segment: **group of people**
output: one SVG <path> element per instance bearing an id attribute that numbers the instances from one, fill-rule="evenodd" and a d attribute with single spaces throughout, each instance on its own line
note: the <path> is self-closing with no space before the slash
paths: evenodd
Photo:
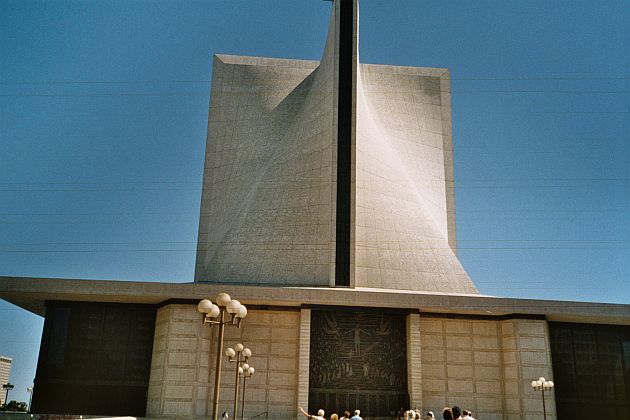
<path id="1" fill-rule="evenodd" d="M 443 420 L 475 420 L 470 410 L 463 410 L 458 406 L 444 407 L 442 415 Z M 430 411 L 427 412 L 423 419 L 419 409 L 412 409 L 414 410 L 400 411 L 398 417 L 404 416 L 404 420 L 435 420 L 434 412 Z M 337 413 L 332 413 L 329 420 L 364 420 L 360 416 L 360 410 L 356 409 L 352 417 L 350 417 L 350 412 L 346 410 L 340 418 Z M 308 414 L 302 407 L 298 407 L 301 413 L 310 420 L 328 420 L 324 417 L 326 412 L 322 409 L 318 409 L 317 415 Z"/>
<path id="2" fill-rule="evenodd" d="M 341 417 L 336 413 L 331 414 L 330 420 L 363 420 L 360 414 L 360 409 L 354 410 L 354 415 L 350 418 L 350 412 L 346 410 Z M 324 417 L 326 412 L 322 409 L 318 409 L 317 415 L 312 415 L 307 413 L 302 407 L 298 407 L 301 413 L 305 416 L 310 420 L 328 420 Z"/>
<path id="3" fill-rule="evenodd" d="M 459 406 L 455 406 L 451 407 L 445 407 L 443 410 L 443 420 L 475 420 L 473 416 L 471 411 L 467 410 L 462 410 Z"/>
<path id="4" fill-rule="evenodd" d="M 444 420 L 474 420 L 476 419 L 472 416 L 472 412 L 468 410 L 462 410 L 459 406 L 455 406 L 451 407 L 446 407 L 443 409 L 442 418 Z M 415 409 L 411 410 L 404 411 L 404 420 L 435 420 L 434 412 L 430 411 L 427 412 L 423 419 L 419 410 Z"/>

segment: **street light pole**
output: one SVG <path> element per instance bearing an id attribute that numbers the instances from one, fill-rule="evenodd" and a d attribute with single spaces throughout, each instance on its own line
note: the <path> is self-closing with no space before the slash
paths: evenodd
<path id="1" fill-rule="evenodd" d="M 242 364 L 246 363 L 252 354 L 250 348 L 244 348 L 243 344 L 239 343 L 234 348 L 227 348 L 225 353 L 229 358 L 230 363 L 236 363 L 235 380 L 235 388 L 234 401 L 233 416 L 234 420 L 237 420 L 238 410 L 239 378 L 239 373 L 244 370 L 241 366 Z"/>
<path id="2" fill-rule="evenodd" d="M 224 325 L 231 325 L 240 328 L 242 320 L 247 314 L 247 308 L 237 300 L 233 300 L 227 293 L 220 293 L 215 298 L 216 304 L 213 304 L 210 300 L 206 299 L 201 300 L 198 304 L 198 311 L 203 314 L 202 324 L 207 324 L 211 327 L 215 325 L 219 326 L 216 362 L 214 394 L 212 420 L 218 420 L 220 384 L 221 367 L 222 359 L 224 335 Z M 230 320 L 225 320 L 225 311 L 232 315 Z"/>
<path id="3" fill-rule="evenodd" d="M 30 394 L 29 397 L 28 411 L 26 412 L 30 412 L 31 410 L 32 398 L 33 394 L 34 386 L 31 386 L 27 387 L 27 392 Z"/>
<path id="4" fill-rule="evenodd" d="M 213 405 L 213 420 L 217 420 L 218 416 L 219 395 L 222 360 L 222 350 L 224 338 L 224 315 L 225 311 L 221 309 L 220 316 L 220 320 L 218 326 L 218 343 L 215 370 L 214 396 Z"/>
<path id="5" fill-rule="evenodd" d="M 243 389 L 242 393 L 243 393 L 242 399 L 241 410 L 241 420 L 244 420 L 244 407 L 245 401 L 246 383 L 246 379 L 252 376 L 254 376 L 253 375 L 255 371 L 254 367 L 250 367 L 246 362 L 242 367 L 239 368 L 239 375 L 243 375 Z"/>
<path id="6" fill-rule="evenodd" d="M 5 395 L 4 410 L 6 411 L 8 404 L 8 392 L 14 388 L 14 385 L 10 383 L 7 383 L 2 385 L 3 389 L 5 389 Z"/>
<path id="7" fill-rule="evenodd" d="M 553 381 L 546 381 L 544 377 L 540 377 L 539 379 L 531 382 L 532 388 L 537 391 L 541 391 L 542 396 L 543 408 L 543 412 L 544 420 L 546 420 L 546 412 L 545 395 L 545 391 L 551 391 L 554 387 Z"/>

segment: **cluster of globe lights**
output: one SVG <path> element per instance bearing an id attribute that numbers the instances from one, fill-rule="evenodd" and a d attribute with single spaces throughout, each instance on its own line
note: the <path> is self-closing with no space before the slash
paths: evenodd
<path id="1" fill-rule="evenodd" d="M 541 377 L 537 380 L 535 380 L 531 382 L 531 386 L 536 390 L 548 390 L 553 389 L 554 385 L 553 381 L 546 381 L 544 377 Z"/>
<path id="2" fill-rule="evenodd" d="M 239 375 L 242 376 L 244 375 L 248 377 L 253 375 L 255 372 L 255 371 L 254 367 L 248 366 L 250 365 L 246 363 L 241 367 L 239 367 Z"/>
<path id="3" fill-rule="evenodd" d="M 234 348 L 228 347 L 225 352 L 226 356 L 232 360 L 229 361 L 238 361 L 231 359 L 235 357 L 237 353 L 242 353 L 242 355 L 247 361 L 252 355 L 252 351 L 248 348 L 244 348 L 243 344 L 238 343 Z M 247 363 L 242 364 L 244 365 L 238 367 L 238 372 L 239 376 L 244 376 L 242 375 L 251 376 L 255 373 L 255 369 Z"/>
<path id="4" fill-rule="evenodd" d="M 226 348 L 225 355 L 231 358 L 235 357 L 237 353 L 241 353 L 242 351 L 242 354 L 245 358 L 246 359 L 250 358 L 252 354 L 251 350 L 248 348 L 244 348 L 243 344 L 240 343 L 236 345 L 234 349 L 230 347 Z"/>
<path id="5" fill-rule="evenodd" d="M 247 308 L 237 300 L 233 299 L 226 293 L 222 292 L 217 295 L 215 299 L 216 304 L 212 303 L 209 299 L 204 299 L 199 302 L 198 307 L 198 311 L 204 314 L 209 318 L 215 318 L 219 316 L 221 312 L 221 308 L 225 308 L 225 310 L 233 316 L 232 321 L 240 320 L 246 317 L 247 313 Z"/>

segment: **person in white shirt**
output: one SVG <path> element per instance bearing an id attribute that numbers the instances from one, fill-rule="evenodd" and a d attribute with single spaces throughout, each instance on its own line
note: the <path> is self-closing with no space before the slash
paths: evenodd
<path id="1" fill-rule="evenodd" d="M 311 415 L 306 412 L 302 407 L 298 407 L 302 414 L 308 418 L 310 420 L 326 420 L 324 417 L 325 413 L 323 409 L 319 409 L 317 413 L 317 415 Z"/>
<path id="2" fill-rule="evenodd" d="M 360 418 L 360 409 L 359 411 L 358 409 L 354 411 L 354 413 L 353 417 L 350 418 L 350 420 L 363 420 L 361 416 Z"/>

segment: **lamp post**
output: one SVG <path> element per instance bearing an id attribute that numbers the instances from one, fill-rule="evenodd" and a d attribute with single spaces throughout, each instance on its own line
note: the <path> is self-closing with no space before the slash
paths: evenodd
<path id="1" fill-rule="evenodd" d="M 32 397 L 34 388 L 34 386 L 32 385 L 26 388 L 27 392 L 30 394 L 29 397 L 28 412 L 32 411 L 31 410 Z"/>
<path id="2" fill-rule="evenodd" d="M 245 419 L 244 418 L 245 390 L 246 392 L 246 379 L 252 377 L 255 372 L 254 368 L 245 363 L 238 369 L 239 375 L 243 377 L 243 389 L 242 393 L 243 393 L 242 399 L 241 410 L 241 420 Z"/>
<path id="3" fill-rule="evenodd" d="M 537 391 L 541 391 L 542 397 L 543 407 L 543 411 L 544 419 L 546 419 L 545 392 L 546 391 L 551 391 L 554 387 L 553 381 L 546 381 L 544 377 L 540 377 L 539 379 L 531 382 L 532 388 Z"/>
<path id="4" fill-rule="evenodd" d="M 8 392 L 14 388 L 14 385 L 10 383 L 7 383 L 2 385 L 3 389 L 5 389 L 5 395 L 4 410 L 6 411 L 8 404 Z"/>
<path id="5" fill-rule="evenodd" d="M 235 347 L 234 349 L 230 347 L 226 349 L 225 355 L 228 356 L 230 363 L 236 363 L 235 382 L 235 394 L 234 399 L 233 418 L 236 420 L 237 418 L 238 401 L 239 379 L 239 374 L 243 369 L 241 365 L 245 364 L 252 355 L 250 348 L 244 348 L 243 344 L 239 343 Z"/>
<path id="6" fill-rule="evenodd" d="M 219 293 L 215 299 L 216 304 L 213 304 L 210 300 L 206 299 L 201 300 L 198 304 L 198 311 L 203 314 L 202 324 L 207 324 L 211 327 L 217 325 L 219 330 L 218 333 L 218 343 L 216 361 L 214 395 L 212 420 L 218 420 L 218 411 L 220 384 L 221 366 L 223 350 L 224 330 L 224 325 L 231 325 L 240 328 L 243 319 L 247 314 L 247 308 L 237 300 L 233 300 L 227 293 Z M 231 315 L 231 320 L 225 320 L 225 311 Z"/>

